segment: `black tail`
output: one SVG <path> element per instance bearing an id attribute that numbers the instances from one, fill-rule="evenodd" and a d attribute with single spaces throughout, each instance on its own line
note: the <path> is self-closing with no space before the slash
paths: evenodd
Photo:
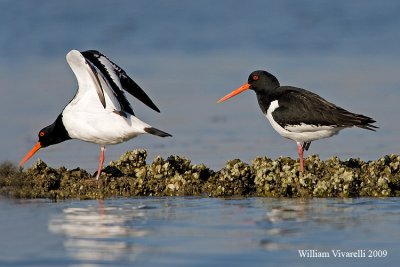
<path id="1" fill-rule="evenodd" d="M 373 131 L 376 131 L 376 129 L 380 128 L 374 125 L 368 124 L 365 125 L 356 125 L 357 127 Z"/>
<path id="2" fill-rule="evenodd" d="M 163 131 L 160 130 L 153 127 L 148 127 L 144 128 L 144 131 L 150 134 L 162 137 L 172 137 L 172 135 Z"/>
<path id="3" fill-rule="evenodd" d="M 369 117 L 363 115 L 357 114 L 357 118 L 359 119 L 360 123 L 355 125 L 356 126 L 360 128 L 367 129 L 367 130 L 376 131 L 375 129 L 376 129 L 380 128 L 371 124 L 376 122 L 376 121 Z"/>

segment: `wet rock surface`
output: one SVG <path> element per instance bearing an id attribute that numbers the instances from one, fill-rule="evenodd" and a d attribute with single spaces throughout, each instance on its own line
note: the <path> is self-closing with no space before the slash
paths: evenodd
<path id="1" fill-rule="evenodd" d="M 147 152 L 142 149 L 126 152 L 119 160 L 111 162 L 108 166 L 104 168 L 98 181 L 86 171 L 79 168 L 70 171 L 63 167 L 56 169 L 50 167 L 40 159 L 30 167 L 24 170 L 7 161 L 0 165 L 0 194 L 17 198 L 50 198 L 55 200 L 71 198 L 84 199 L 94 199 L 121 196 L 122 197 L 145 196 L 200 196 L 223 197 L 246 197 L 250 196 L 271 197 L 381 197 L 400 196 L 400 155 L 388 155 L 374 161 L 366 162 L 360 159 L 352 159 L 341 161 L 337 156 L 322 161 L 317 155 L 310 156 L 305 159 L 305 169 L 303 173 L 299 172 L 299 161 L 289 158 L 283 157 L 273 160 L 266 157 L 256 157 L 250 165 L 237 159 L 228 161 L 224 167 L 218 171 L 211 170 L 202 164 L 198 165 L 193 164 L 187 158 L 174 155 L 165 159 L 159 156 L 150 163 L 146 163 Z"/>

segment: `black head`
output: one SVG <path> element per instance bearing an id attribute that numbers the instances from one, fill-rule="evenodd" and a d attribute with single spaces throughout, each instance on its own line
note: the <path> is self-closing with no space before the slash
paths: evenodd
<path id="1" fill-rule="evenodd" d="M 218 103 L 220 103 L 246 90 L 250 89 L 254 90 L 257 94 L 261 94 L 266 93 L 271 90 L 279 87 L 280 86 L 279 82 L 276 77 L 266 71 L 258 70 L 251 73 L 248 79 L 248 82 L 244 84 L 235 90 L 225 96 L 219 100 L 218 99 Z"/>
<path id="2" fill-rule="evenodd" d="M 62 122 L 62 115 L 60 115 L 53 124 L 50 125 L 45 127 L 39 131 L 38 136 L 39 142 L 41 145 L 41 147 L 45 147 L 59 143 L 67 140 L 70 139 L 70 138 Z"/>
<path id="3" fill-rule="evenodd" d="M 64 125 L 62 121 L 62 115 L 59 115 L 54 123 L 44 128 L 39 132 L 38 136 L 39 140 L 31 150 L 24 158 L 20 163 L 19 165 L 21 166 L 40 149 L 40 148 L 45 147 L 65 141 L 71 138 L 66 130 Z"/>
<path id="4" fill-rule="evenodd" d="M 250 86 L 249 90 L 250 89 L 254 90 L 256 92 L 266 91 L 269 90 L 274 89 L 280 86 L 280 84 L 278 80 L 275 76 L 271 74 L 266 71 L 260 70 L 258 70 L 253 72 L 249 75 L 248 82 Z"/>

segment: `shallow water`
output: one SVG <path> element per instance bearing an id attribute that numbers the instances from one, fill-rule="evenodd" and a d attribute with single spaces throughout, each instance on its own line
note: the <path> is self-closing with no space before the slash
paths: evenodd
<path id="1" fill-rule="evenodd" d="M 259 198 L 237 199 L 189 198 L 136 198 L 98 201 L 70 201 L 55 203 L 44 200 L 22 200 L 14 201 L 2 199 L 0 203 L 0 223 L 1 227 L 0 252 L 0 266 L 216 266 L 222 264 L 226 266 L 331 266 L 343 265 L 362 266 L 396 266 L 400 259 L 400 235 L 398 229 L 400 214 L 399 198 L 375 199 L 273 199 Z M 352 251 L 365 250 L 367 257 L 353 258 L 335 258 L 330 250 Z M 307 249 L 330 253 L 330 258 L 301 258 L 298 251 Z M 387 251 L 387 256 L 383 258 L 368 258 L 368 250 Z"/>
<path id="2" fill-rule="evenodd" d="M 52 1 L 9 1 L 0 1 L 0 79 L 1 83 L 0 114 L 0 161 L 9 160 L 18 163 L 37 140 L 37 133 L 43 127 L 53 122 L 62 109 L 75 94 L 76 80 L 65 60 L 65 54 L 72 49 L 98 49 L 120 65 L 140 84 L 161 110 L 160 115 L 130 97 L 136 115 L 152 125 L 173 134 L 173 138 L 162 139 L 151 136 L 142 136 L 120 145 L 107 147 L 106 163 L 116 159 L 126 151 L 137 148 L 149 149 L 149 161 L 159 154 L 165 157 L 176 154 L 189 157 L 196 164 L 203 163 L 214 169 L 220 169 L 228 159 L 239 158 L 249 163 L 256 156 L 278 157 L 283 156 L 298 157 L 295 143 L 279 136 L 261 113 L 253 92 L 247 92 L 223 104 L 215 104 L 219 98 L 245 82 L 250 72 L 256 69 L 265 69 L 275 74 L 282 84 L 299 86 L 313 91 L 344 108 L 373 117 L 380 129 L 375 133 L 359 129 L 344 130 L 339 136 L 313 143 L 309 152 L 321 155 L 322 160 L 337 154 L 340 158 L 359 157 L 369 160 L 400 151 L 398 136 L 400 125 L 397 115 L 400 96 L 398 71 L 400 67 L 398 44 L 400 40 L 400 2 L 394 0 L 384 1 L 301 1 L 267 1 L 261 0 L 239 1 L 150 1 L 109 1 L 105 0 L 56 2 Z M 29 165 L 39 157 L 51 166 L 83 167 L 94 173 L 100 152 L 99 146 L 78 141 L 69 141 L 40 151 L 26 164 Z"/>

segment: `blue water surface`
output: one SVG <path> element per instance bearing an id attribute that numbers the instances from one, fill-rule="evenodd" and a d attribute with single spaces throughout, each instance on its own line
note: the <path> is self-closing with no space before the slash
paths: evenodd
<path id="1" fill-rule="evenodd" d="M 44 200 L 23 200 L 15 201 L 0 199 L 0 221 L 1 229 L 0 250 L 0 266 L 177 266 L 357 266 L 397 266 L 400 259 L 399 227 L 400 207 L 398 198 L 376 199 L 277 199 L 257 198 L 235 199 L 191 198 L 136 198 L 132 199 L 116 199 L 100 201 L 70 201 L 55 203 Z M 340 250 L 344 252 L 365 251 L 365 257 L 351 258 L 335 258 L 331 250 Z M 299 250 L 330 251 L 330 258 L 300 257 Z M 387 252 L 386 257 L 369 257 L 369 250 Z"/>

